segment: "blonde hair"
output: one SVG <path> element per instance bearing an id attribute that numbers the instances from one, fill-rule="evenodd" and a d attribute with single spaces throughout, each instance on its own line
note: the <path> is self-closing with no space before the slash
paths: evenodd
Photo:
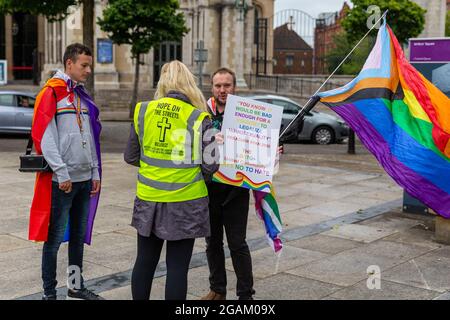
<path id="1" fill-rule="evenodd" d="M 202 93 L 196 84 L 194 75 L 190 71 L 183 63 L 177 60 L 175 60 L 168 63 L 164 64 L 161 70 L 161 75 L 155 93 L 155 99 L 160 99 L 167 96 L 170 91 L 174 91 L 182 93 L 188 98 L 193 106 L 202 111 L 206 111 L 206 101 Z"/>

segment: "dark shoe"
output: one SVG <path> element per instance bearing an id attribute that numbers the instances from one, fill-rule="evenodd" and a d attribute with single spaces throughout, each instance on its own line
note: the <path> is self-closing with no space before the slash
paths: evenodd
<path id="1" fill-rule="evenodd" d="M 91 300 L 106 300 L 103 298 L 91 291 L 86 288 L 84 288 L 80 290 L 76 290 L 70 289 L 68 290 L 67 297 L 72 299 Z"/>
<path id="2" fill-rule="evenodd" d="M 42 297 L 42 300 L 57 300 L 57 296 L 55 295 L 45 295 L 45 293 Z"/>
<path id="3" fill-rule="evenodd" d="M 238 300 L 254 300 L 252 296 L 240 296 Z"/>
<path id="4" fill-rule="evenodd" d="M 222 294 L 216 293 L 217 292 L 211 290 L 208 294 L 202 297 L 201 300 L 226 300 L 226 294 Z"/>

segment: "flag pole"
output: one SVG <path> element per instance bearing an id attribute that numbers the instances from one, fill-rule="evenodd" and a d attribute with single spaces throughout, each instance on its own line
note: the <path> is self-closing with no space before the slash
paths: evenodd
<path id="1" fill-rule="evenodd" d="M 320 100 L 320 97 L 316 96 L 316 95 L 325 85 L 337 71 L 345 62 L 348 58 L 353 52 L 369 34 L 387 14 L 389 10 L 386 10 L 383 14 L 374 24 L 369 30 L 359 41 L 347 55 L 340 63 L 330 75 L 309 99 L 307 102 L 299 112 L 294 118 L 286 127 L 282 132 L 279 137 L 280 140 L 292 125 L 298 120 L 303 119 L 304 115 L 310 111 Z"/>

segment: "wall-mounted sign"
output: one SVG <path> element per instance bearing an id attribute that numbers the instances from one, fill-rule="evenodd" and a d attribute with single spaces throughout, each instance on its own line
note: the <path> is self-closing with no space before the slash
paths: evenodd
<path id="1" fill-rule="evenodd" d="M 97 39 L 97 62 L 100 63 L 113 63 L 113 42 L 109 39 Z"/>
<path id="2" fill-rule="evenodd" d="M 414 39 L 410 39 L 409 43 L 410 47 L 410 61 L 412 65 L 437 87 L 449 97 L 450 97 L 450 38 L 418 38 Z"/>
<path id="3" fill-rule="evenodd" d="M 0 85 L 3 85 L 7 84 L 7 60 L 0 60 Z"/>
<path id="4" fill-rule="evenodd" d="M 409 40 L 410 52 L 410 62 L 420 62 L 439 63 L 443 62 L 447 63 L 450 62 L 450 38 L 425 38 L 421 39 L 418 38 Z"/>

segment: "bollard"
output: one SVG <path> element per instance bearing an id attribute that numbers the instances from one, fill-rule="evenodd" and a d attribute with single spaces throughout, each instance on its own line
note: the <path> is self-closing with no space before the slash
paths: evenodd
<path id="1" fill-rule="evenodd" d="M 435 218 L 435 240 L 436 242 L 445 244 L 450 245 L 450 219 L 446 219 L 438 215 Z"/>

